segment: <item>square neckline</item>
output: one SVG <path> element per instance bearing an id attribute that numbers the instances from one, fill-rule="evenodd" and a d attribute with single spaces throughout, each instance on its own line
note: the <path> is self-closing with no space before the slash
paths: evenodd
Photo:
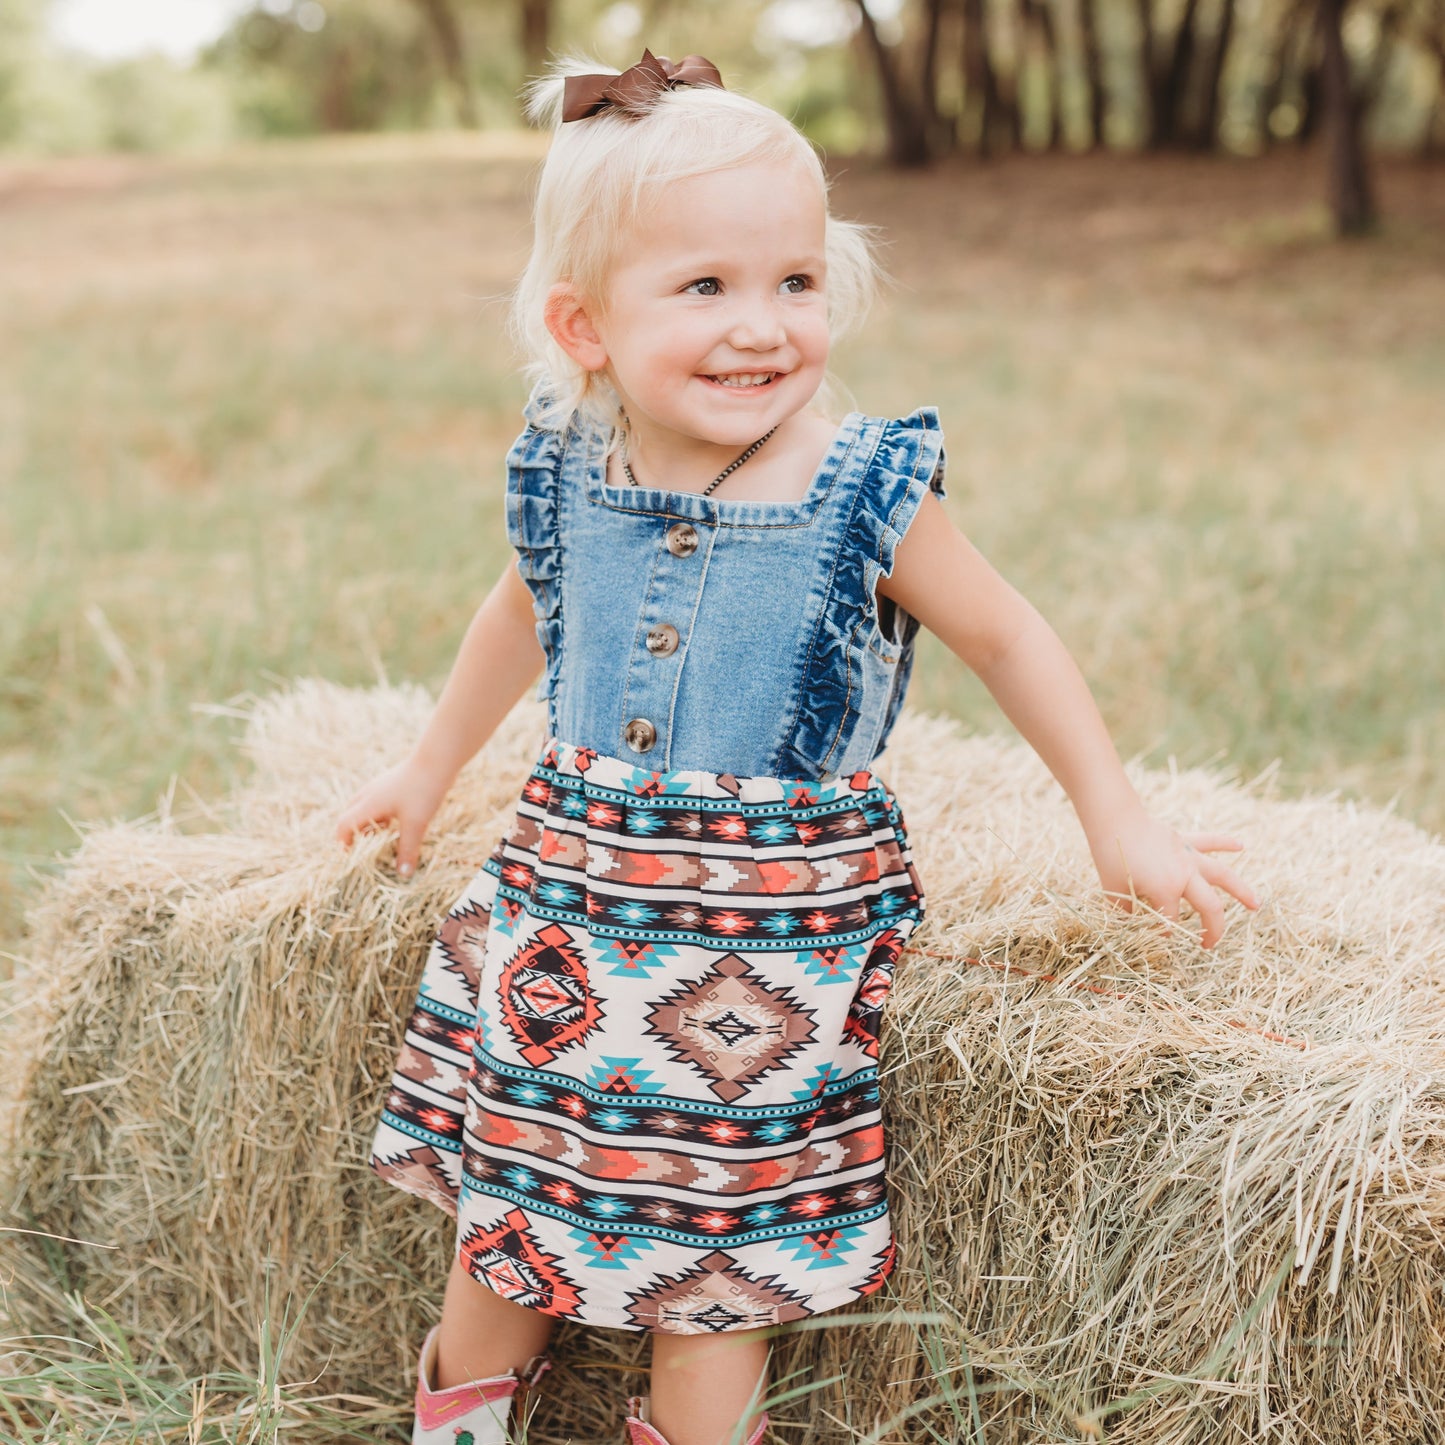
<path id="1" fill-rule="evenodd" d="M 862 434 L 867 418 L 862 412 L 849 411 L 839 423 L 802 496 L 790 502 L 723 498 L 653 486 L 619 486 L 606 481 L 607 456 L 601 428 L 589 428 L 582 463 L 589 501 L 615 511 L 707 522 L 720 526 L 747 527 L 796 527 L 810 524 Z"/>

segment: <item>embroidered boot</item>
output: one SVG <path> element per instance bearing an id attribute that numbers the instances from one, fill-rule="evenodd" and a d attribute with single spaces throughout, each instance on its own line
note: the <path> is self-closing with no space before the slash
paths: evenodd
<path id="1" fill-rule="evenodd" d="M 433 1389 L 439 1325 L 427 1334 L 419 1358 L 412 1445 L 509 1445 L 508 1425 L 514 1396 L 531 1390 L 551 1364 L 545 1353 L 532 1358 L 519 1376 L 512 1372 L 443 1389 Z"/>
<path id="2" fill-rule="evenodd" d="M 669 1445 L 666 1439 L 649 1423 L 650 1409 L 648 1397 L 630 1397 L 627 1402 L 627 1417 L 625 1422 L 628 1433 L 627 1445 Z M 769 1424 L 769 1417 L 765 1411 L 761 1416 L 753 1432 L 743 1445 L 760 1445 Z"/>

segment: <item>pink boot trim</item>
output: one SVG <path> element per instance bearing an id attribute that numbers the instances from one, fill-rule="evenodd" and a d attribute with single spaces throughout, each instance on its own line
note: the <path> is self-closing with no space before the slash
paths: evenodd
<path id="1" fill-rule="evenodd" d="M 434 1431 L 480 1407 L 491 1407 L 482 1411 L 483 1419 L 503 1421 L 508 1417 L 512 1396 L 524 1385 L 530 1389 L 550 1367 L 550 1360 L 544 1355 L 535 1357 L 524 1369 L 522 1379 L 515 1372 L 467 1382 L 440 1390 L 432 1388 L 430 1381 L 435 1371 L 436 1344 L 441 1326 L 436 1326 L 426 1336 L 419 1359 L 415 1397 L 416 1428 L 421 1431 Z"/>
<path id="2" fill-rule="evenodd" d="M 629 1397 L 626 1404 L 627 1416 L 625 1422 L 628 1432 L 627 1445 L 670 1445 L 648 1420 L 650 1413 L 648 1397 Z M 761 1445 L 769 1423 L 769 1416 L 765 1411 L 760 1418 L 754 1431 L 743 1445 Z"/>

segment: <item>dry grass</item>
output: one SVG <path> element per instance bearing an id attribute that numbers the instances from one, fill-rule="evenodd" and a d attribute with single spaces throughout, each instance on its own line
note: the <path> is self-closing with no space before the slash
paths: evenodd
<path id="1" fill-rule="evenodd" d="M 893 1296 L 858 1309 L 933 1311 L 939 1324 L 884 1323 L 786 1334 L 778 1368 L 838 1382 L 778 1408 L 778 1440 L 823 1445 L 862 1440 L 1029 1443 L 1097 1438 L 1174 1445 L 1269 1439 L 1292 1445 L 1433 1442 L 1445 1435 L 1445 970 L 1445 849 L 1402 820 L 1330 799 L 1278 800 L 1267 777 L 1242 786 L 1204 772 L 1135 771 L 1148 802 L 1173 823 L 1235 829 L 1251 847 L 1247 870 L 1267 899 L 1255 918 L 1236 917 L 1217 955 L 1202 955 L 1186 933 L 1104 909 L 1068 808 L 1027 749 L 910 714 L 882 768 L 905 809 L 930 902 L 930 918 L 901 963 L 884 1041 L 892 1191 L 903 1259 Z M 435 1308 L 451 1242 L 445 1217 L 371 1178 L 363 1161 L 429 930 L 487 853 L 541 734 L 537 712 L 522 708 L 463 777 L 438 818 L 425 868 L 404 888 L 390 878 L 385 839 L 343 856 L 329 841 L 333 811 L 354 783 L 404 746 L 427 706 L 421 692 L 302 684 L 259 705 L 248 728 L 254 778 L 197 833 L 163 819 L 96 830 L 47 892 L 16 998 L 9 1222 L 93 1242 L 42 1247 L 29 1235 L 3 1237 L 16 1327 L 62 1328 L 57 1271 L 159 1365 L 256 1378 L 256 1322 L 317 1289 L 286 1356 L 287 1379 L 366 1398 L 370 1417 L 401 1397 L 422 1325 Z M 644 1340 L 618 1331 L 561 1332 L 562 1366 L 530 1438 L 545 1445 L 610 1441 Z M 288 1437 L 338 1439 L 335 1420 L 323 1425 L 296 1404 Z M 887 1423 L 931 1396 L 923 1415 Z"/>

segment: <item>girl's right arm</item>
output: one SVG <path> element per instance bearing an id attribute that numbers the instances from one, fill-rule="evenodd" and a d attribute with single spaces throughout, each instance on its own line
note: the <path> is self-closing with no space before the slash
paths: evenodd
<path id="1" fill-rule="evenodd" d="M 514 564 L 507 567 L 472 619 L 437 706 L 410 755 L 366 785 L 355 795 L 338 820 L 335 836 L 348 847 L 357 833 L 379 825 L 395 825 L 399 835 L 396 850 L 397 872 L 408 877 L 414 870 L 427 826 L 460 769 L 482 746 L 543 667 L 544 657 L 536 632 L 530 591 Z"/>

